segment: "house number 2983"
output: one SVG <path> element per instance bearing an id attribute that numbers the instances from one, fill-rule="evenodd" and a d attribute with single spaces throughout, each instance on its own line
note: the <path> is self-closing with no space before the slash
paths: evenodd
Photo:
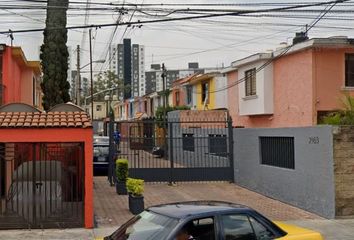
<path id="1" fill-rule="evenodd" d="M 309 144 L 319 144 L 320 140 L 319 141 L 319 137 L 309 137 Z"/>

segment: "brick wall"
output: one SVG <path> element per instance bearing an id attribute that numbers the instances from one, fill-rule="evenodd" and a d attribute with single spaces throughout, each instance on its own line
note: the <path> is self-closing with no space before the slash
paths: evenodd
<path id="1" fill-rule="evenodd" d="M 347 216 L 354 216 L 354 126 L 342 126 L 338 127 L 334 127 L 333 133 L 334 155 L 334 164 L 335 186 L 335 208 L 336 216 L 340 217 Z"/>

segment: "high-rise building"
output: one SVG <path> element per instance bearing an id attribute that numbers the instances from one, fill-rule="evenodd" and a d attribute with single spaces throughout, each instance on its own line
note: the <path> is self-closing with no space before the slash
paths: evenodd
<path id="1" fill-rule="evenodd" d="M 124 89 L 120 89 L 118 93 L 120 100 L 127 99 L 144 95 L 146 91 L 145 76 L 145 52 L 144 46 L 137 44 L 132 44 L 130 39 L 124 39 L 123 44 L 119 44 L 110 48 L 110 70 L 116 73 L 119 80 L 124 83 Z"/>
<path id="2" fill-rule="evenodd" d="M 132 89 L 132 97 L 136 97 L 141 96 L 145 94 L 145 77 L 144 60 L 145 62 L 144 55 L 144 46 L 139 45 L 137 44 L 133 44 L 132 47 L 132 80 L 131 85 Z"/>
<path id="3" fill-rule="evenodd" d="M 109 49 L 109 70 L 114 73 L 116 74 L 117 72 L 117 45 L 111 45 Z"/>
<path id="4" fill-rule="evenodd" d="M 124 87 L 125 85 L 124 94 L 124 99 L 128 99 L 132 97 L 132 52 L 131 39 L 123 39 L 123 59 L 124 67 L 123 65 L 124 73 Z"/>

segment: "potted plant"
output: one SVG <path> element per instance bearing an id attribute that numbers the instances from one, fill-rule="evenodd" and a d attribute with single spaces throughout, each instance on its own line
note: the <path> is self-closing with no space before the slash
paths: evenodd
<path id="1" fill-rule="evenodd" d="M 127 195 L 126 180 L 127 182 L 128 174 L 128 160 L 126 159 L 117 159 L 116 162 L 116 179 L 115 183 L 116 189 L 117 194 L 122 195 Z"/>
<path id="2" fill-rule="evenodd" d="M 126 184 L 129 195 L 129 210 L 135 215 L 136 215 L 144 211 L 144 199 L 143 195 L 144 189 L 144 180 L 140 179 L 138 179 L 128 178 Z"/>

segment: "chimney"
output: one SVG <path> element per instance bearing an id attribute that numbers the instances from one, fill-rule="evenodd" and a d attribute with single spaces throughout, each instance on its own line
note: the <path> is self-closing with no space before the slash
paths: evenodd
<path id="1" fill-rule="evenodd" d="M 281 42 L 277 48 L 276 49 L 276 50 L 280 50 L 285 48 L 289 46 L 288 45 L 286 42 Z"/>
<path id="2" fill-rule="evenodd" d="M 295 44 L 303 42 L 309 39 L 308 35 L 306 34 L 308 33 L 303 32 L 299 32 L 297 33 L 296 34 L 296 35 L 293 40 L 293 45 L 295 45 Z"/>

